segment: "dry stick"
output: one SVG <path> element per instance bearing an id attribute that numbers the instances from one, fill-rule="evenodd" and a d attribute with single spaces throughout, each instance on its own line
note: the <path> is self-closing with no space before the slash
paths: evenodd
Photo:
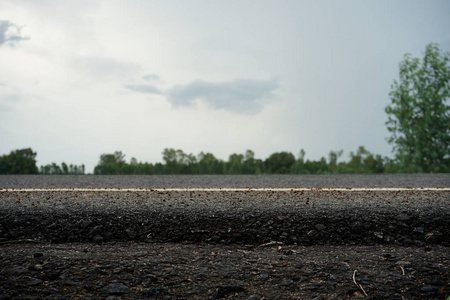
<path id="1" fill-rule="evenodd" d="M 400 267 L 402 271 L 402 274 L 404 277 L 405 273 L 403 266 L 400 265 Z"/>
<path id="2" fill-rule="evenodd" d="M 362 292 L 363 290 L 364 295 L 367 296 L 368 296 L 368 295 L 363 288 L 362 285 L 357 283 L 356 280 L 356 271 L 358 270 L 354 270 L 353 277 L 353 281 L 356 286 L 361 289 Z"/>
<path id="3" fill-rule="evenodd" d="M 47 242 L 31 239 L 16 239 L 18 240 L 14 240 L 4 241 L 0 242 L 0 244 L 16 243 L 21 242 L 32 242 L 37 243 L 48 244 L 52 242 Z"/>

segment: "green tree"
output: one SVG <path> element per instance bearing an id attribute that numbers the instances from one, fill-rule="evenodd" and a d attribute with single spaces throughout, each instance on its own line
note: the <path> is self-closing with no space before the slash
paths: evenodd
<path id="1" fill-rule="evenodd" d="M 367 150 L 362 146 L 360 146 L 356 153 L 350 152 L 350 161 L 346 165 L 342 164 L 343 165 L 339 164 L 340 173 L 382 173 L 384 170 L 384 162 L 383 158 L 379 155 L 375 156 Z"/>
<path id="2" fill-rule="evenodd" d="M 222 161 L 218 159 L 211 153 L 206 153 L 201 152 L 198 156 L 199 172 L 199 174 L 223 174 L 224 165 Z"/>
<path id="3" fill-rule="evenodd" d="M 340 156 L 341 157 L 343 154 L 343 150 L 338 150 L 340 151 L 330 151 L 329 156 L 329 171 L 333 174 L 337 174 L 338 172 L 338 164 L 337 162 Z"/>
<path id="4" fill-rule="evenodd" d="M 303 173 L 306 174 L 329 174 L 328 167 L 325 157 L 323 157 L 318 161 L 313 161 L 307 160 L 304 164 L 304 169 Z"/>
<path id="5" fill-rule="evenodd" d="M 288 152 L 277 152 L 279 153 L 274 153 L 270 155 L 268 159 L 266 159 L 265 163 L 267 172 L 269 173 L 276 174 L 286 174 L 291 173 L 291 169 L 294 165 L 296 161 L 294 156 L 292 153 Z"/>
<path id="6" fill-rule="evenodd" d="M 125 159 L 125 154 L 124 154 L 120 151 L 115 151 L 114 154 L 103 154 L 100 156 L 100 160 L 98 164 L 94 169 L 94 174 L 102 175 L 111 174 L 123 174 L 124 171 L 122 170 L 126 164 Z"/>
<path id="7" fill-rule="evenodd" d="M 441 53 L 437 44 L 429 44 L 426 48 L 423 59 L 413 58 L 407 53 L 400 65 L 399 81 L 394 81 L 390 94 L 391 102 L 385 109 L 388 115 L 387 128 L 392 135 L 387 141 L 393 145 L 401 170 L 405 172 L 450 172 L 450 108 L 449 104 L 450 94 L 450 53 Z"/>
<path id="8" fill-rule="evenodd" d="M 27 148 L 18 150 L 11 151 L 9 155 L 4 155 L 0 157 L 0 174 L 38 174 L 38 168 L 36 164 L 36 157 L 37 153 L 30 148 Z"/>
<path id="9" fill-rule="evenodd" d="M 63 174 L 69 174 L 69 170 L 67 164 L 64 162 L 63 161 L 61 165 L 62 173 Z"/>
<path id="10" fill-rule="evenodd" d="M 246 152 L 245 152 L 242 164 L 242 173 L 245 174 L 253 174 L 257 173 L 257 161 L 254 156 L 255 156 L 255 153 L 251 150 L 246 150 Z"/>
<path id="11" fill-rule="evenodd" d="M 226 173 L 229 174 L 241 174 L 242 172 L 242 166 L 243 160 L 244 158 L 242 154 L 233 154 L 229 156 L 229 159 L 227 163 L 226 164 Z"/>

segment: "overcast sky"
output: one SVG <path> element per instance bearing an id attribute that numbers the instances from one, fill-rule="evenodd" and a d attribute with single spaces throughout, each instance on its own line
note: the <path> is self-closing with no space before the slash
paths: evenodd
<path id="1" fill-rule="evenodd" d="M 450 1 L 376 1 L 226 0 L 154 1 L 146 0 L 102 1 L 0 0 L 0 155 L 7 154 L 12 150 L 30 147 L 37 152 L 38 165 L 62 162 L 85 165 L 90 173 L 102 154 L 120 150 L 126 154 L 126 160 L 136 157 L 138 161 L 161 162 L 163 148 L 176 148 L 188 153 L 211 152 L 225 161 L 230 154 L 252 149 L 258 158 L 264 159 L 274 152 L 289 151 L 296 155 L 303 147 L 307 159 L 318 159 L 333 150 L 344 150 L 344 159 L 361 144 L 374 153 L 393 157 L 387 141 L 385 106 L 389 104 L 389 92 L 394 79 L 398 78 L 398 65 L 406 52 L 421 58 L 427 44 L 437 42 L 442 50 L 450 51 Z"/>

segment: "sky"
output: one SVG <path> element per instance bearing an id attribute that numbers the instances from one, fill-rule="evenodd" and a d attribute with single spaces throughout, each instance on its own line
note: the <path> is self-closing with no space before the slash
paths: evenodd
<path id="1" fill-rule="evenodd" d="M 230 154 L 254 150 L 256 158 L 264 159 L 274 152 L 288 151 L 297 156 L 301 148 L 306 151 L 306 159 L 317 160 L 331 151 L 344 150 L 343 161 L 361 145 L 372 153 L 393 157 L 392 148 L 387 142 L 386 115 L 384 108 L 390 103 L 389 94 L 393 81 L 398 78 L 398 67 L 405 54 L 421 58 L 428 43 L 438 43 L 442 51 L 450 51 L 450 1 L 382 0 L 329 1 L 275 0 L 192 0 L 188 1 L 116 0 L 0 0 L 0 156 L 13 150 L 31 147 L 37 154 L 38 166 L 51 163 L 85 164 L 87 172 L 92 172 L 101 154 L 122 151 L 127 161 L 134 157 L 143 162 L 161 162 L 164 148 L 182 149 L 186 153 L 210 152 L 220 159 L 227 160 Z"/>

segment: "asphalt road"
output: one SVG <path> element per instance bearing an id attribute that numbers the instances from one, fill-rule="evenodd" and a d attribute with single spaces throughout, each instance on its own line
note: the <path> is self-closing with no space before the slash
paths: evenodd
<path id="1" fill-rule="evenodd" d="M 450 174 L 427 175 L 255 176 L 0 176 L 0 270 L 0 298 L 46 299 L 46 295 L 64 295 L 67 299 L 80 297 L 99 299 L 112 295 L 121 295 L 127 298 L 180 299 L 352 299 L 362 297 L 367 293 L 369 299 L 444 299 L 450 291 L 448 265 L 450 254 Z M 205 190 L 193 188 L 289 188 L 285 190 Z M 408 187 L 432 189 L 396 189 Z M 183 191 L 168 188 L 192 188 Z M 292 188 L 314 188 L 303 190 L 289 190 Z"/>
<path id="2" fill-rule="evenodd" d="M 289 244 L 307 245 L 324 243 L 337 244 L 355 243 L 359 244 L 390 243 L 405 245 L 421 245 L 429 243 L 450 245 L 450 206 L 449 175 L 360 175 L 340 176 L 2 176 L 0 188 L 0 231 L 4 240 L 30 237 L 61 242 L 126 240 L 171 242 L 264 243 L 276 240 Z M 197 190 L 180 191 L 168 190 L 76 190 L 12 191 L 5 188 L 148 188 L 191 187 L 281 187 L 294 188 L 343 187 L 345 190 L 287 190 L 281 191 L 261 190 L 219 191 Z M 440 190 L 346 190 L 351 187 L 448 187 Z"/>
<path id="3" fill-rule="evenodd" d="M 271 187 L 293 188 L 297 187 L 312 188 L 337 187 L 450 187 L 450 174 L 404 174 L 386 175 L 381 175 L 167 175 L 163 176 L 149 175 L 138 176 L 132 175 L 101 176 L 85 175 L 76 176 L 66 175 L 62 176 L 42 175 L 16 175 L 12 176 L 0 175 L 0 188 L 125 188 L 157 188 L 180 187 Z"/>

